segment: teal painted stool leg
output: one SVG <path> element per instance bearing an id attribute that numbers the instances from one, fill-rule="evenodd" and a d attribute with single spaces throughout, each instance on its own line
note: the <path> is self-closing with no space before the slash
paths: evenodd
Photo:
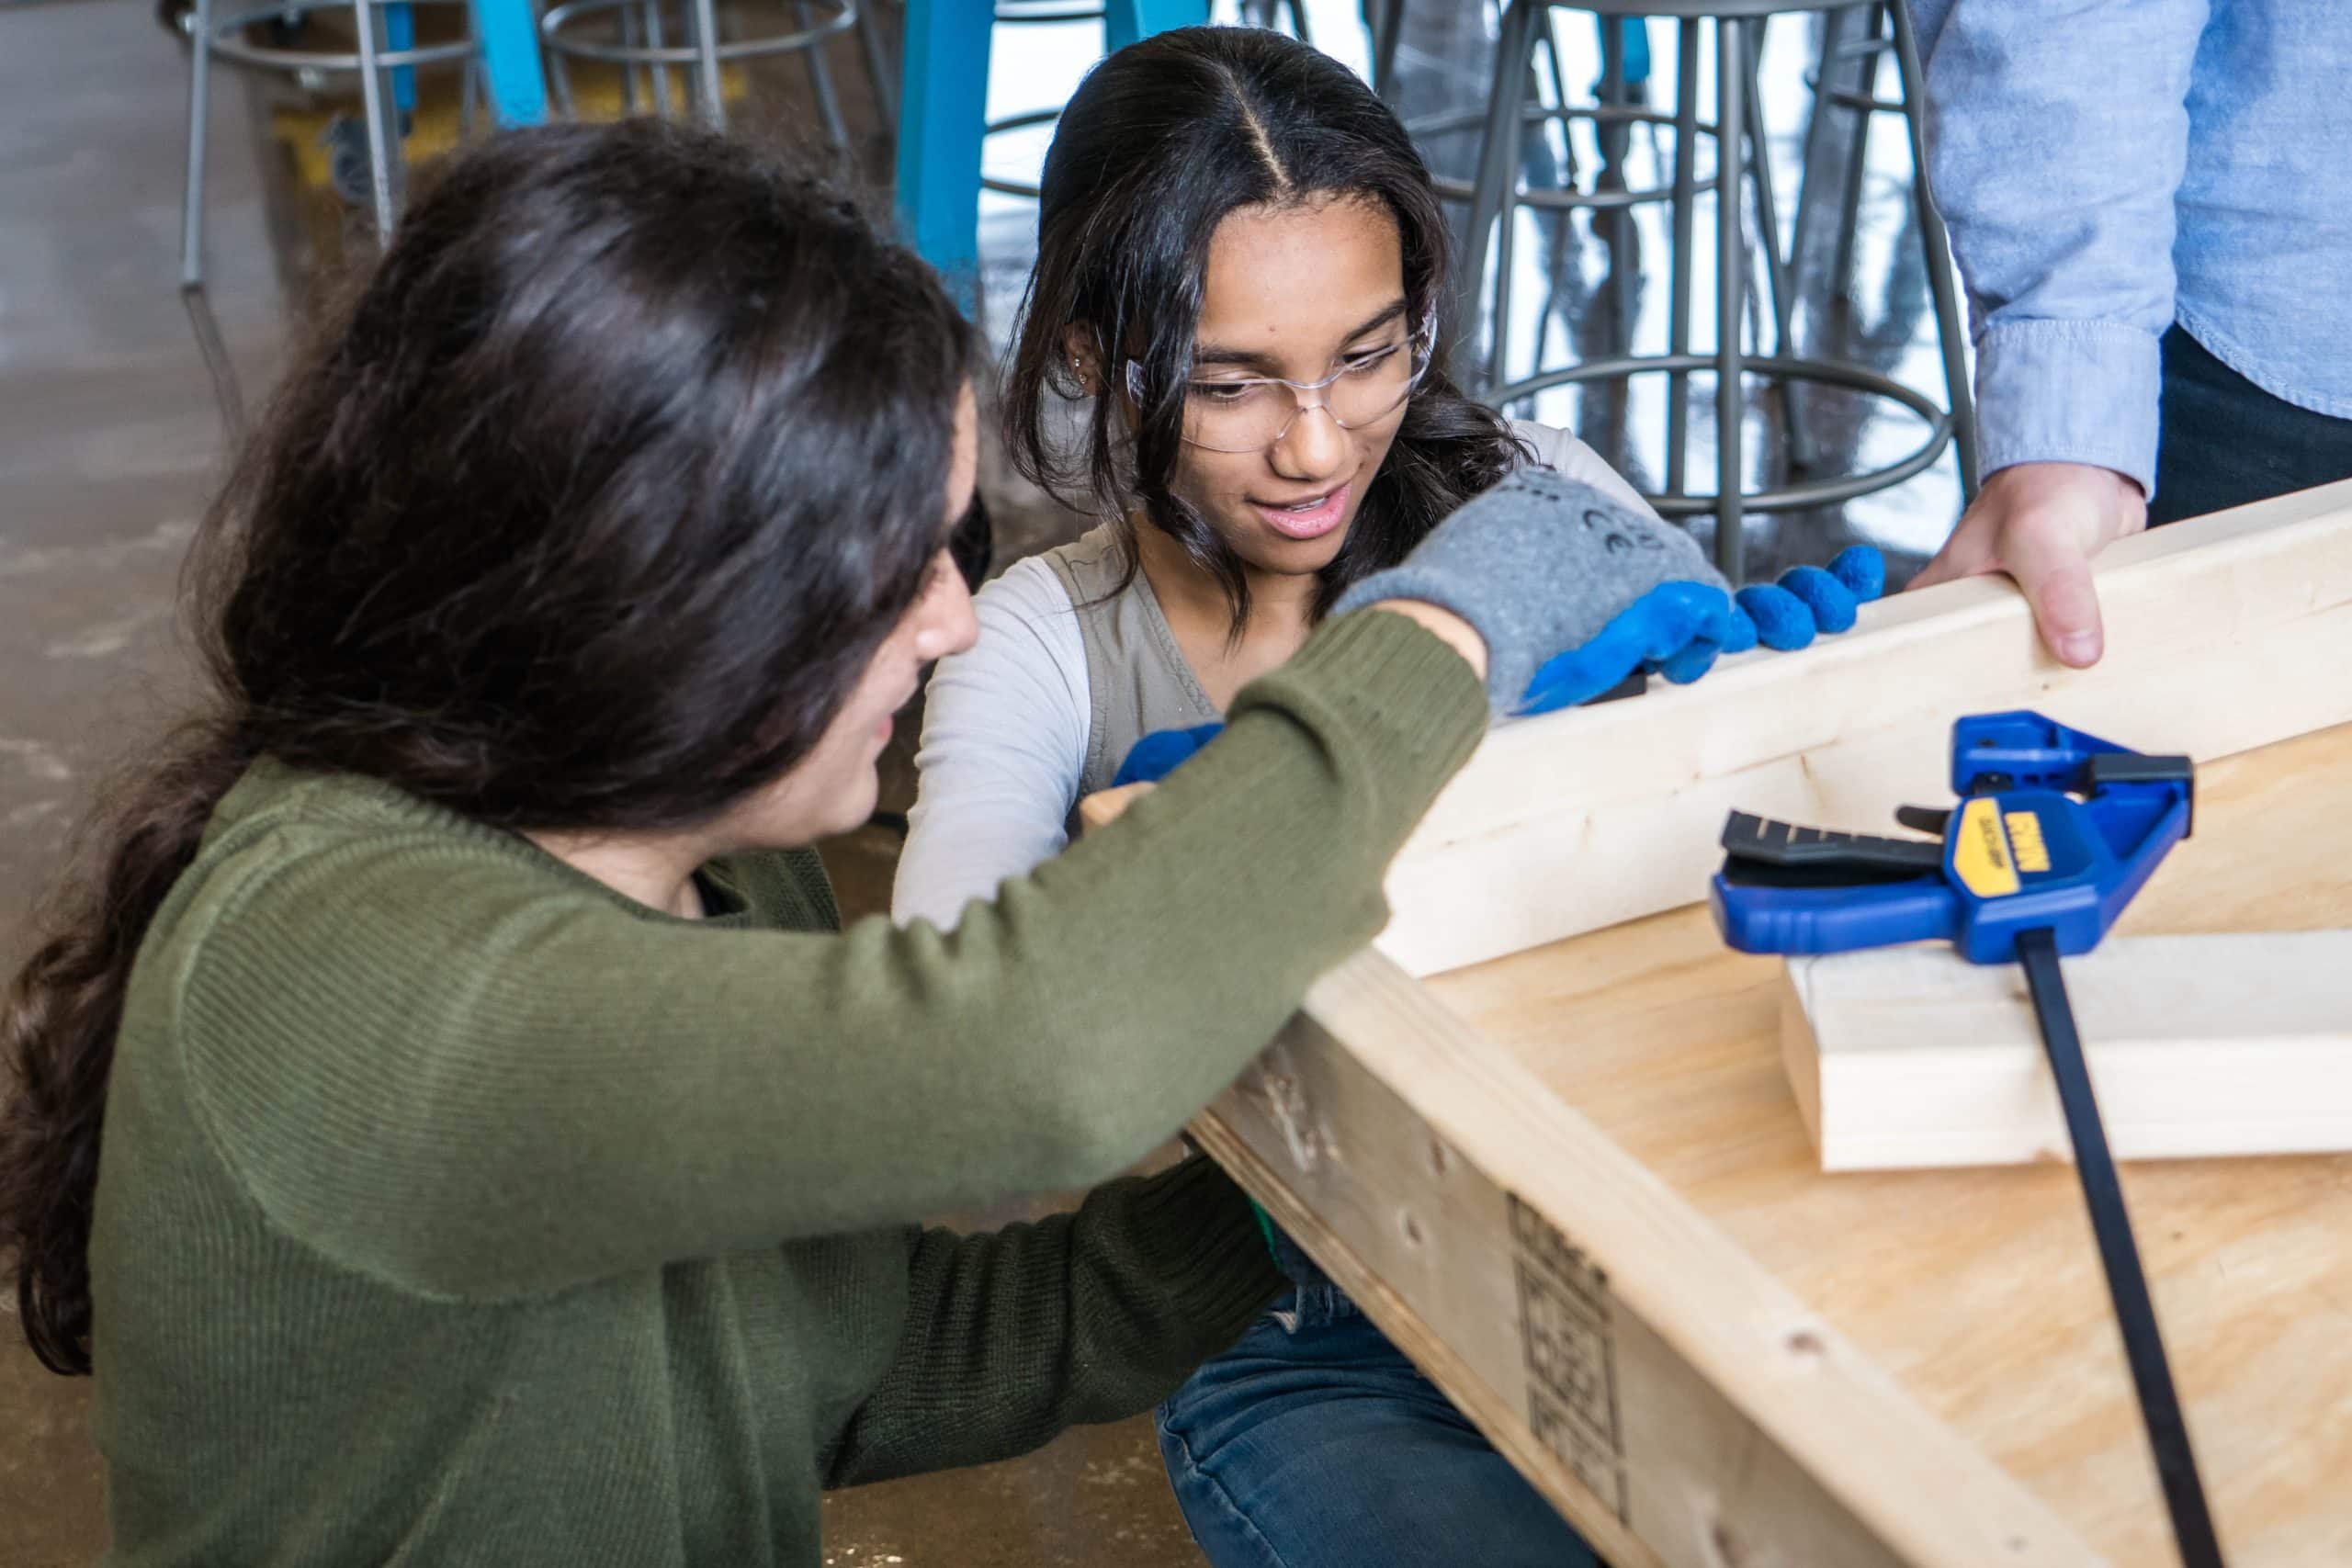
<path id="1" fill-rule="evenodd" d="M 537 27 L 528 0 L 471 0 L 473 28 L 488 94 L 497 123 L 503 128 L 541 124 L 547 120 L 547 96 Z"/>
<path id="2" fill-rule="evenodd" d="M 977 315 L 978 268 L 977 231 L 993 6 L 986 0 L 908 0 L 905 6 L 896 178 L 896 207 L 902 237 L 938 271 L 967 315 Z"/>
<path id="3" fill-rule="evenodd" d="M 978 301 L 978 222 L 993 7 L 987 0 L 906 0 L 896 178 L 896 210 L 902 237 L 940 273 L 966 313 L 977 315 Z M 1105 44 L 1113 50 L 1170 28 L 1206 22 L 1208 0 L 1109 0 L 1105 13 Z"/>
<path id="4" fill-rule="evenodd" d="M 389 54 L 413 50 L 416 42 L 413 7 L 407 3 L 396 3 L 386 6 L 383 25 L 384 47 Z M 395 66 L 390 73 L 394 107 L 403 116 L 412 115 L 416 107 L 417 95 L 414 66 Z"/>
<path id="5" fill-rule="evenodd" d="M 1628 84 L 1636 85 L 1645 83 L 1651 74 L 1651 57 L 1645 19 L 1637 17 L 1624 17 L 1621 22 L 1624 50 L 1624 78 Z"/>
<path id="6" fill-rule="evenodd" d="M 1113 51 L 1159 32 L 1187 26 L 1204 25 L 1208 21 L 1209 0 L 1107 0 L 1105 10 L 1106 50 Z"/>

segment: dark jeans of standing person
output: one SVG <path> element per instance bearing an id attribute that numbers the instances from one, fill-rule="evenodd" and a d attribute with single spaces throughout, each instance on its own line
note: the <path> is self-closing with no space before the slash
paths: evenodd
<path id="1" fill-rule="evenodd" d="M 2151 526 L 2196 516 L 2352 477 L 2352 421 L 2301 409 L 2269 393 L 2225 365 L 2177 324 L 2162 339 L 2162 387 L 2156 493 L 2149 507 Z"/>

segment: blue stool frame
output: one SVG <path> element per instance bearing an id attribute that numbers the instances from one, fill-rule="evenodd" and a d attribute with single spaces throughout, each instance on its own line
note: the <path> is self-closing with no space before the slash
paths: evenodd
<path id="1" fill-rule="evenodd" d="M 902 237 L 940 272 L 967 314 L 977 314 L 978 271 L 978 223 L 989 68 L 994 17 L 990 0 L 906 0 L 896 180 L 896 208 Z M 1106 0 L 1106 53 L 1162 30 L 1207 21 L 1209 0 Z"/>
<path id="2" fill-rule="evenodd" d="M 498 126 L 508 127 L 542 124 L 547 120 L 547 95 L 537 27 L 528 0 L 470 0 L 474 34 L 488 96 Z"/>

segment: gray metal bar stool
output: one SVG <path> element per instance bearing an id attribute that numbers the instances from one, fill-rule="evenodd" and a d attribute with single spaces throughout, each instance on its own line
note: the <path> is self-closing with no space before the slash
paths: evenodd
<path id="1" fill-rule="evenodd" d="M 216 57 L 244 68 L 277 72 L 313 85 L 334 76 L 356 74 L 360 87 L 368 162 L 368 205 L 379 240 L 393 231 L 405 197 L 405 172 L 395 74 L 423 67 L 458 63 L 468 73 L 461 95 L 461 133 L 469 133 L 482 85 L 470 33 L 440 43 L 415 43 L 412 5 L 464 6 L 468 0 L 269 0 L 218 14 L 213 0 L 196 0 L 178 24 L 187 33 L 191 52 L 179 287 L 230 439 L 242 438 L 244 411 L 235 371 L 206 296 L 206 189 L 211 67 Z M 353 48 L 311 48 L 300 35 L 312 13 L 347 10 L 355 22 Z"/>
<path id="2" fill-rule="evenodd" d="M 1834 505 L 1902 483 L 1928 468 L 1957 440 L 1964 486 L 1973 491 L 1973 432 L 1956 286 L 1922 173 L 1917 191 L 1945 374 L 1946 407 L 1864 364 L 1798 354 L 1791 333 L 1792 289 L 1781 238 L 1756 90 L 1763 26 L 1776 14 L 1838 9 L 1838 0 L 1626 0 L 1572 7 L 1615 17 L 1669 19 L 1677 23 L 1678 102 L 1672 113 L 1628 104 L 1565 110 L 1528 101 L 1527 85 L 1540 23 L 1560 0 L 1510 0 L 1504 11 L 1472 211 L 1464 288 L 1467 308 L 1455 351 L 1469 384 L 1505 409 L 1556 387 L 1661 372 L 1669 378 L 1665 485 L 1651 501 L 1668 517 L 1714 515 L 1716 564 L 1736 584 L 1745 577 L 1745 513 Z M 1611 209 L 1665 199 L 1673 206 L 1668 348 L 1664 355 L 1619 354 L 1506 381 L 1512 229 L 1516 207 Z M 1785 386 L 1813 382 L 1846 388 L 1908 407 L 1928 425 L 1925 439 L 1906 456 L 1866 471 L 1751 491 L 1745 488 L 1746 378 L 1751 374 Z M 1517 175 L 1522 126 L 1566 115 L 1608 124 L 1644 120 L 1675 126 L 1674 177 L 1671 190 L 1521 191 Z M 1695 207 L 1702 185 L 1716 197 L 1716 348 L 1703 355 L 1690 349 Z M 1687 381 L 1692 372 L 1712 370 L 1716 379 L 1717 481 L 1713 494 L 1690 494 L 1687 485 Z M 1739 183 L 1753 182 L 1777 340 L 1772 353 L 1749 352 L 1743 341 L 1749 253 Z M 1919 155 L 1918 67 L 1907 16 L 1900 3 L 1882 6 L 1890 14 L 1915 159 Z M 1702 22 L 1714 24 L 1715 88 L 1713 123 L 1701 121 L 1698 84 Z M 1702 181 L 1697 162 L 1702 139 L 1716 146 L 1715 169 Z M 1493 306 L 1480 311 L 1489 254 L 1498 278 Z M 1489 344 L 1483 365 L 1472 361 L 1482 340 Z"/>
<path id="3" fill-rule="evenodd" d="M 306 77 L 356 73 L 361 92 L 369 164 L 370 207 L 379 235 L 390 233 L 403 200 L 405 185 L 399 118 L 388 73 L 404 68 L 472 62 L 475 48 L 469 36 L 441 43 L 390 48 L 385 38 L 386 0 L 266 0 L 219 17 L 212 0 L 196 0 L 186 22 L 192 48 L 181 271 L 183 290 L 200 290 L 204 283 L 204 227 L 209 77 L 214 57 L 241 65 Z M 299 22 L 315 11 L 349 11 L 355 21 L 355 48 L 345 51 L 260 40 L 255 30 Z M 462 103 L 471 111 L 479 84 L 469 63 L 469 81 Z M 462 6 L 467 0 L 410 0 L 416 5 Z"/>
<path id="4" fill-rule="evenodd" d="M 636 113 L 646 107 L 667 118 L 675 109 L 669 72 L 674 65 L 690 71 L 695 116 L 702 123 L 723 130 L 726 120 L 721 69 L 728 62 L 790 52 L 801 53 L 828 143 L 837 156 L 847 157 L 852 141 L 823 50 L 828 39 L 857 29 L 878 107 L 889 117 L 895 95 L 868 11 L 858 0 L 786 0 L 788 31 L 722 39 L 718 0 L 680 0 L 673 19 L 669 0 L 564 0 L 545 11 L 540 26 L 558 107 L 568 116 L 575 112 L 568 62 L 584 60 L 619 67 L 626 110 Z"/>
<path id="5" fill-rule="evenodd" d="M 1913 169 L 1923 172 L 1926 166 L 1916 87 L 1921 77 L 1907 8 L 1878 0 L 1825 13 L 1819 61 L 1805 80 L 1815 97 L 1805 137 L 1805 182 L 1792 229 L 1791 257 L 1808 254 L 1808 236 L 1826 213 L 1828 192 L 1815 188 L 1816 173 L 1826 173 L 1825 154 L 1836 110 L 1844 111 L 1849 121 L 1839 189 L 1834 254 L 1826 284 L 1832 293 L 1842 291 L 1852 275 L 1870 132 L 1876 116 L 1892 113 L 1904 118 Z M 1958 292 L 1943 224 L 1922 173 L 1912 183 L 1911 195 L 1928 260 L 1927 274 L 1940 321 L 1959 316 Z M 1959 418 L 1954 434 L 1964 492 L 1972 498 L 1980 477 L 1973 417 Z M 1896 60 L 1900 97 L 1887 98 L 1876 94 L 1882 62 Z M 1947 334 L 1948 372 L 1958 352 Z"/>

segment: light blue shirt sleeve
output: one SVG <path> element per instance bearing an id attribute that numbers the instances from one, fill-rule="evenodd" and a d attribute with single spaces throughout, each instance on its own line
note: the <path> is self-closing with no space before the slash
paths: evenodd
<path id="1" fill-rule="evenodd" d="M 1066 822 L 1081 784 L 1091 731 L 1091 696 L 1082 636 L 1067 592 L 1046 561 L 1035 557 L 1015 564 L 976 596 L 977 640 L 967 652 L 942 660 L 927 684 L 917 761 L 918 793 L 894 883 L 892 918 L 900 925 L 926 918 L 944 931 L 955 926 L 970 901 L 992 897 L 1004 879 L 1023 874 L 1067 846 Z"/>
<path id="2" fill-rule="evenodd" d="M 2153 493 L 2158 426 L 2159 340 L 2175 321 L 2175 200 L 2188 160 L 2188 88 L 2209 0 L 1915 0 L 1925 73 L 1930 183 L 1969 293 L 1977 354 L 1976 387 L 1984 472 L 2028 461 L 2065 461 L 2114 468 Z"/>

